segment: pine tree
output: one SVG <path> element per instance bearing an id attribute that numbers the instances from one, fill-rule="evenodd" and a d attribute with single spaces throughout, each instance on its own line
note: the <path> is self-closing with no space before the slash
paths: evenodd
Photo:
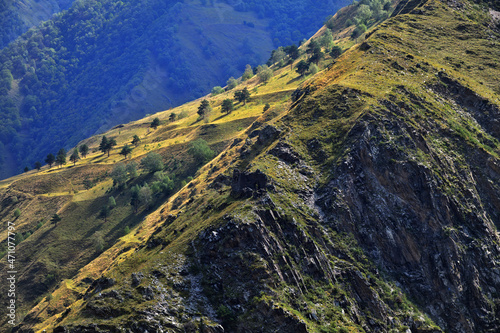
<path id="1" fill-rule="evenodd" d="M 88 156 L 89 147 L 85 144 L 84 144 L 79 147 L 79 150 L 83 158 L 86 158 L 87 154 Z"/>
<path id="2" fill-rule="evenodd" d="M 141 141 L 139 137 L 137 136 L 139 135 L 135 135 L 134 134 L 133 139 L 131 143 L 137 147 Z"/>
<path id="3" fill-rule="evenodd" d="M 45 161 L 49 166 L 50 169 L 55 161 L 55 158 L 53 154 L 48 154 L 45 160 Z"/>
<path id="4" fill-rule="evenodd" d="M 152 122 L 150 127 L 154 128 L 152 129 L 158 129 L 156 128 L 160 125 L 160 121 L 159 118 L 155 117 L 157 118 L 154 118 Z"/>
<path id="5" fill-rule="evenodd" d="M 103 152 L 103 153 L 107 153 L 108 157 L 110 156 L 110 152 L 112 148 L 116 145 L 116 141 L 113 137 L 109 139 L 105 136 L 104 135 L 99 146 L 99 150 Z"/>
<path id="6" fill-rule="evenodd" d="M 63 148 L 61 148 L 58 152 L 56 158 L 56 163 L 60 166 L 66 164 L 66 150 Z"/>
<path id="7" fill-rule="evenodd" d="M 37 169 L 39 172 L 42 166 L 41 162 L 37 161 L 36 163 L 35 161 L 34 168 Z"/>
<path id="8" fill-rule="evenodd" d="M 61 219 L 60 217 L 57 213 L 53 215 L 51 219 L 51 222 L 56 225 L 57 225 L 58 222 L 62 220 Z"/>
<path id="9" fill-rule="evenodd" d="M 227 114 L 231 113 L 234 109 L 234 105 L 232 100 L 230 99 L 224 99 L 221 106 L 221 111 Z"/>
<path id="10" fill-rule="evenodd" d="M 303 75 L 308 71 L 309 67 L 308 63 L 306 61 L 302 60 L 296 65 L 296 71 L 298 74 Z"/>
<path id="11" fill-rule="evenodd" d="M 70 161 L 74 163 L 75 166 L 76 164 L 76 163 L 80 158 L 79 154 L 78 149 L 75 148 L 71 156 L 70 157 Z"/>
<path id="12" fill-rule="evenodd" d="M 212 109 L 208 100 L 204 100 L 200 103 L 197 113 L 201 116 L 199 117 L 205 118 L 209 115 Z"/>
<path id="13" fill-rule="evenodd" d="M 132 150 L 133 149 L 126 144 L 122 149 L 119 154 L 124 156 L 125 160 L 127 157 L 127 155 L 131 154 Z"/>
<path id="14" fill-rule="evenodd" d="M 249 101 L 250 97 L 250 93 L 247 87 L 244 88 L 244 89 L 240 91 L 236 91 L 234 95 L 235 99 L 236 99 L 240 102 L 243 102 L 244 105 L 246 105 L 246 102 Z"/>
<path id="15" fill-rule="evenodd" d="M 107 222 L 107 219 L 110 215 L 110 211 L 111 211 L 109 207 L 108 206 L 104 206 L 100 211 L 99 216 L 104 219 L 104 222 Z"/>

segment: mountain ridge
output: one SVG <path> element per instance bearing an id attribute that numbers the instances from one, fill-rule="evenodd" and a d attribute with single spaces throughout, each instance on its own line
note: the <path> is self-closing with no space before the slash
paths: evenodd
<path id="1" fill-rule="evenodd" d="M 111 195 L 116 196 L 119 210 L 98 228 L 114 233 L 126 224 L 131 230 L 76 273 L 59 281 L 49 296 L 43 296 L 26 316 L 20 330 L 87 331 L 154 330 L 224 332 L 258 332 L 264 329 L 280 332 L 407 332 L 469 332 L 498 330 L 499 238 L 497 230 L 500 213 L 500 149 L 498 125 L 500 110 L 497 76 L 499 33 L 487 11 L 469 2 L 451 3 L 429 0 L 376 26 L 337 59 L 327 58 L 317 65 L 325 69 L 309 78 L 299 76 L 287 66 L 275 67 L 275 76 L 266 83 L 256 76 L 236 88 L 252 90 L 252 100 L 226 115 L 218 108 L 224 99 L 231 98 L 232 91 L 208 98 L 214 110 L 207 123 L 195 118 L 201 100 L 114 129 L 106 134 L 117 139 L 120 149 L 135 132 L 144 140 L 131 158 L 136 160 L 150 150 L 160 152 L 168 165 L 163 171 L 171 176 L 181 169 L 197 170 L 187 153 L 191 141 L 203 137 L 218 155 L 184 180 L 190 181 L 169 197 L 160 196 L 152 209 L 140 208 L 137 221 L 110 225 L 131 212 L 129 192 L 115 186 L 103 170 L 116 166 L 118 147 L 109 158 L 96 152 L 87 157 L 97 165 L 84 163 L 78 168 L 67 167 L 35 177 L 32 173 L 0 184 L 5 188 L 1 212 L 6 218 L 16 207 L 11 195 L 23 193 L 46 194 L 48 200 L 63 200 L 63 195 L 73 196 L 71 209 L 56 209 L 61 202 L 53 202 L 50 210 L 60 212 L 64 221 L 55 226 L 41 226 L 47 235 L 72 228 L 95 228 L 92 218 L 98 220 L 97 206 L 84 224 L 75 217 L 89 209 L 81 202 L 94 197 L 101 208 Z M 54 181 L 63 173 L 74 178 L 85 169 L 99 175 L 96 187 L 87 191 L 75 182 L 77 193 Z M 137 178 L 129 179 L 127 186 L 154 182 L 165 175 L 144 172 Z M 188 118 L 167 122 L 172 112 L 188 111 Z M 156 131 L 149 128 L 155 116 L 165 122 Z M 20 243 L 23 251 L 36 244 L 30 238 Z M 95 150 L 101 136 L 84 141 Z M 348 37 L 335 42 L 348 47 L 355 43 Z M 44 187 L 32 182 L 43 177 Z"/>

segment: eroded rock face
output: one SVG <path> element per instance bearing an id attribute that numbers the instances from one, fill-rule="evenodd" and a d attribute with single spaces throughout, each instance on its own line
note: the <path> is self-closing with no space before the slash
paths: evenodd
<path id="1" fill-rule="evenodd" d="M 359 243 L 376 263 L 390 274 L 440 326 L 456 332 L 496 331 L 500 329 L 496 304 L 499 302 L 498 293 L 500 286 L 499 240 L 495 225 L 499 207 L 496 198 L 500 197 L 500 191 L 490 185 L 500 180 L 500 172 L 488 166 L 489 156 L 482 151 L 473 151 L 474 157 L 465 163 L 455 160 L 443 153 L 435 154 L 422 136 L 401 124 L 380 121 L 384 126 L 376 127 L 363 122 L 352 133 L 358 137 L 358 141 L 343 162 L 334 170 L 332 180 L 317 190 L 317 205 L 322 213 L 323 223 L 330 226 L 335 230 L 354 234 Z M 402 138 L 393 146 L 379 144 L 383 130 L 398 131 Z M 427 165 L 417 162 L 407 155 L 419 146 L 431 156 Z M 452 186 L 444 183 L 452 177 L 457 181 Z M 396 145 L 405 149 L 394 150 Z M 454 188 L 446 190 L 447 186 Z"/>
<path id="2" fill-rule="evenodd" d="M 237 169 L 233 171 L 233 176 L 231 184 L 232 194 L 239 197 L 251 197 L 253 193 L 266 188 L 268 182 L 268 178 L 262 171 L 258 170 L 254 172 L 241 172 Z"/>

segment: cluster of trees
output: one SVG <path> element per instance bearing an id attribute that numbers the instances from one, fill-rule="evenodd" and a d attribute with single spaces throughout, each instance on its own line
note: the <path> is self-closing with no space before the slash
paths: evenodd
<path id="1" fill-rule="evenodd" d="M 55 156 L 51 153 L 48 154 L 45 159 L 45 163 L 51 168 L 54 163 L 60 167 L 66 164 L 67 153 L 65 149 L 61 148 Z M 75 165 L 78 160 L 80 160 L 80 153 L 84 158 L 87 156 L 89 149 L 87 145 L 83 143 L 79 148 L 75 148 L 69 158 L 70 161 Z M 37 161 L 33 166 L 39 171 L 42 166 L 41 162 Z M 24 171 L 27 171 L 27 166 Z"/>
<path id="2" fill-rule="evenodd" d="M 297 63 L 296 68 L 296 72 L 302 75 L 308 73 L 312 74 L 316 74 L 319 70 L 318 65 L 321 60 L 328 54 L 334 59 L 341 55 L 343 51 L 341 47 L 334 44 L 333 39 L 332 33 L 330 29 L 326 29 L 322 36 L 316 39 L 311 39 L 306 49 L 308 56 L 307 60 L 302 60 Z"/>
<path id="3" fill-rule="evenodd" d="M 75 145 L 83 138 L 89 136 L 108 119 L 110 109 L 142 81 L 145 69 L 153 55 L 170 74 L 167 84 L 172 91 L 181 91 L 198 85 L 190 77 L 186 63 L 178 57 L 179 42 L 174 36 L 178 8 L 174 8 L 176 3 L 171 1 L 147 0 L 139 2 L 112 0 L 77 2 L 67 11 L 55 16 L 50 20 L 33 29 L 0 51 L 0 140 L 4 150 L 8 148 L 20 166 L 40 159 L 58 147 Z M 20 80 L 19 87 L 24 99 L 19 107 L 8 94 L 12 78 Z M 18 135 L 22 129 L 29 131 L 28 135 Z"/>
<path id="4" fill-rule="evenodd" d="M 51 169 L 53 164 L 60 166 L 66 164 L 67 153 L 65 149 L 61 148 L 56 155 L 50 153 L 45 157 L 45 162 Z M 86 158 L 89 152 L 89 148 L 87 144 L 83 144 L 76 148 L 75 148 L 69 158 L 69 159 L 75 166 L 77 161 L 81 159 L 80 155 L 84 158 Z M 99 148 L 100 151 L 110 156 L 110 152 L 117 144 L 115 138 L 110 138 L 103 136 L 100 143 Z M 124 156 L 127 160 L 127 156 L 131 154 L 133 148 L 126 144 L 125 144 L 119 154 Z M 136 146 L 141 142 L 140 138 L 135 134 L 132 140 L 132 144 Z M 34 168 L 39 171 L 42 167 L 42 163 L 39 161 L 34 162 Z M 30 170 L 26 166 L 24 170 L 26 172 Z"/>
<path id="5" fill-rule="evenodd" d="M 353 18 L 346 21 L 346 27 L 354 25 L 356 26 L 352 33 L 352 38 L 356 38 L 366 32 L 367 28 L 373 25 L 377 22 L 384 19 L 388 18 L 392 9 L 392 2 L 389 0 L 362 0 L 357 3 L 357 6 Z M 327 22 L 327 27 L 332 25 L 334 22 Z"/>
<path id="6" fill-rule="evenodd" d="M 212 108 L 208 100 L 204 99 L 200 104 L 197 112 L 201 119 L 203 119 L 207 122 L 209 121 L 209 117 L 212 111 Z M 234 91 L 234 100 L 245 105 L 250 99 L 251 94 L 247 87 L 243 88 L 245 89 Z M 221 106 L 221 112 L 229 114 L 233 111 L 235 107 L 232 99 L 223 99 Z"/>
<path id="7" fill-rule="evenodd" d="M 12 0 L 4 0 L 0 2 L 0 49 L 3 48 L 16 37 L 25 31 L 26 28 L 23 23 L 18 13 L 13 5 L 14 1 Z"/>
<path id="8" fill-rule="evenodd" d="M 140 207 L 148 207 L 155 202 L 157 197 L 170 195 L 176 190 L 186 185 L 186 180 L 179 178 L 174 174 L 167 174 L 165 171 L 165 165 L 163 161 L 163 157 L 157 153 L 151 152 L 141 159 L 139 165 L 133 161 L 126 164 L 119 164 L 114 167 L 110 175 L 113 180 L 113 186 L 121 190 L 125 189 L 128 182 L 133 180 L 138 177 L 138 168 L 142 169 L 146 174 L 152 174 L 151 180 L 142 184 L 136 184 L 130 187 L 128 192 L 130 196 L 130 204 L 133 206 L 136 213 Z M 206 141 L 199 139 L 191 143 L 188 153 L 192 156 L 197 166 L 201 166 L 209 161 L 215 156 L 215 152 L 209 147 Z M 102 208 L 100 216 L 106 220 L 109 215 L 116 204 L 114 197 L 110 197 L 108 204 Z M 188 181 L 193 178 L 188 177 Z"/>

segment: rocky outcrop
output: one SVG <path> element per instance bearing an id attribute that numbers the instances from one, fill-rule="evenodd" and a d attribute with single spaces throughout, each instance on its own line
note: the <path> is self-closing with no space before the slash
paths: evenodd
<path id="1" fill-rule="evenodd" d="M 378 119 L 376 124 L 371 118 L 370 122 L 360 122 L 358 128 L 351 132 L 357 142 L 343 161 L 335 170 L 333 179 L 318 189 L 316 202 L 323 218 L 322 223 L 340 232 L 352 233 L 369 256 L 382 268 L 389 273 L 440 326 L 455 332 L 495 331 L 500 329 L 495 303 L 499 302 L 497 291 L 500 286 L 500 263 L 495 258 L 500 254 L 499 239 L 496 232 L 495 219 L 499 212 L 496 200 L 500 195 L 500 190 L 491 188 L 491 182 L 498 182 L 500 174 L 487 167 L 489 158 L 485 152 L 474 150 L 474 158 L 459 167 L 458 162 L 442 153 L 437 155 L 432 146 L 419 134 L 401 122 Z M 400 138 L 395 145 L 381 144 L 384 130 L 393 132 L 396 128 Z M 418 146 L 425 150 L 429 157 L 427 165 L 415 161 L 410 155 Z M 443 184 L 448 177 L 458 179 L 454 184 Z M 368 293 L 368 302 L 373 302 Z M 360 293 L 366 294 L 364 287 Z"/>
<path id="2" fill-rule="evenodd" d="M 242 172 L 236 169 L 233 172 L 231 184 L 232 195 L 239 197 L 251 197 L 255 193 L 261 190 L 265 190 L 268 183 L 268 178 L 262 171 L 258 170 L 254 172 Z"/>

